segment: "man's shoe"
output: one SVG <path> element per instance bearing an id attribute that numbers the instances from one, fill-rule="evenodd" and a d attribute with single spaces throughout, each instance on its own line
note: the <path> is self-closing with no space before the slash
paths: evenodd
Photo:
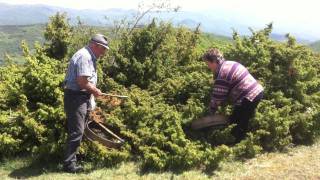
<path id="1" fill-rule="evenodd" d="M 67 166 L 63 166 L 65 167 L 63 168 L 65 172 L 72 173 L 76 173 L 83 172 L 83 170 L 84 170 L 82 166 L 74 164 L 71 164 Z"/>

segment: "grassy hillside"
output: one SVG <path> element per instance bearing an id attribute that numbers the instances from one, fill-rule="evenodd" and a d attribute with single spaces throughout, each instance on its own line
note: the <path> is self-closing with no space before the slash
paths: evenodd
<path id="1" fill-rule="evenodd" d="M 231 38 L 224 36 L 216 35 L 207 33 L 203 33 L 201 36 L 200 41 L 201 41 L 200 46 L 201 44 L 201 48 L 205 49 L 209 47 L 214 47 L 218 45 L 219 45 L 219 47 L 223 46 L 227 46 L 227 45 L 232 43 L 233 42 L 232 38 Z"/>
<path id="2" fill-rule="evenodd" d="M 22 56 L 21 45 L 21 41 L 25 39 L 32 48 L 35 41 L 44 42 L 43 33 L 46 25 L 36 24 L 38 25 L 34 25 L 4 26 L 0 26 L 0 65 L 2 64 L 6 53 L 10 55 L 16 62 L 22 63 L 21 54 Z M 228 37 L 205 33 L 201 34 L 201 47 L 205 49 L 205 48 L 215 46 L 218 44 L 222 45 L 226 45 L 232 43 L 232 39 Z M 103 27 L 95 27 L 93 28 L 100 32 L 103 32 Z"/>
<path id="3" fill-rule="evenodd" d="M 320 52 L 320 40 L 318 41 L 317 41 L 311 44 L 310 45 L 313 50 L 317 52 Z"/>
<path id="4" fill-rule="evenodd" d="M 17 62 L 22 62 L 21 56 L 22 54 L 20 45 L 22 40 L 26 40 L 31 47 L 32 47 L 35 41 L 44 42 L 43 34 L 45 25 L 41 24 L 37 24 L 35 25 L 24 25 L 12 26 L 14 25 L 6 26 L 0 26 L 0 66 L 3 62 L 3 60 L 6 53 L 10 55 Z M 227 45 L 232 43 L 234 41 L 229 37 L 223 36 L 207 33 L 202 33 L 200 40 L 201 40 L 201 48 L 205 49 L 209 47 L 213 47 L 219 45 L 227 46 Z M 309 45 L 315 51 L 320 52 L 320 41 L 316 41 L 316 42 Z M 95 29 L 102 31 L 103 27 L 95 27 Z"/>
<path id="5" fill-rule="evenodd" d="M 30 46 L 34 46 L 33 45 L 35 41 L 43 42 L 43 35 L 44 27 L 46 26 L 42 25 L 38 24 L 38 25 L 15 26 L 0 26 L 0 65 L 3 61 L 5 53 L 9 54 L 15 59 L 19 62 L 21 62 L 21 57 L 20 59 L 22 53 L 21 50 L 21 42 L 22 40 L 26 40 Z"/>

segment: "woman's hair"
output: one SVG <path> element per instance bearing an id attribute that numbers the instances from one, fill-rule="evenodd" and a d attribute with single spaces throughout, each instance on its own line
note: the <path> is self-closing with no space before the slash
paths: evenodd
<path id="1" fill-rule="evenodd" d="M 213 49 L 209 49 L 206 53 L 205 52 L 202 58 L 203 60 L 211 62 L 217 61 L 219 62 L 224 60 L 223 54 L 217 49 L 215 48 L 211 48 Z"/>

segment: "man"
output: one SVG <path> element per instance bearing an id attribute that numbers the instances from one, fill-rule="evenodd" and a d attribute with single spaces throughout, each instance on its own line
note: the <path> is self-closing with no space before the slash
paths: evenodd
<path id="1" fill-rule="evenodd" d="M 67 73 L 65 79 L 64 104 L 64 108 L 66 113 L 67 121 L 67 131 L 68 135 L 64 163 L 64 170 L 73 173 L 83 171 L 82 167 L 76 164 L 76 152 L 80 145 L 83 136 L 85 124 L 85 119 L 87 115 L 88 109 L 90 105 L 90 97 L 92 96 L 97 97 L 101 95 L 101 91 L 96 87 L 97 79 L 96 63 L 97 59 L 103 55 L 108 48 L 109 50 L 108 42 L 106 37 L 100 34 L 95 34 L 91 39 L 88 45 L 79 50 L 74 54 L 70 60 Z"/>
<path id="2" fill-rule="evenodd" d="M 256 108 L 263 96 L 263 88 L 255 79 L 244 66 L 239 63 L 233 61 L 229 61 L 225 60 L 221 52 L 217 49 L 209 49 L 203 56 L 203 60 L 206 61 L 208 67 L 214 74 L 215 81 L 213 87 L 213 91 L 211 97 L 210 106 L 209 106 L 211 114 L 214 114 L 219 106 L 229 98 L 231 99 L 234 105 L 234 108 L 231 116 L 229 117 L 230 123 L 237 125 L 233 128 L 232 133 L 236 140 L 236 143 L 240 142 L 245 136 L 248 128 L 249 120 L 254 116 Z"/>

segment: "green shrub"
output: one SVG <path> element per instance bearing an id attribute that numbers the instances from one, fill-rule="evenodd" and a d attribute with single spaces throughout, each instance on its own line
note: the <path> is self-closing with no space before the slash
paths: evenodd
<path id="1" fill-rule="evenodd" d="M 99 87 L 105 92 L 113 92 L 130 96 L 119 107 L 111 107 L 101 102 L 97 103 L 103 110 L 108 125 L 119 129 L 120 134 L 126 141 L 125 145 L 119 150 L 106 149 L 98 143 L 84 142 L 80 150 L 86 161 L 95 162 L 97 166 L 113 166 L 119 162 L 132 160 L 140 162 L 143 169 L 154 170 L 184 170 L 195 168 L 211 170 L 217 167 L 227 157 L 250 158 L 263 151 L 281 150 L 293 143 L 312 143 L 319 134 L 319 111 L 320 97 L 318 92 L 320 83 L 319 72 L 319 57 L 303 46 L 296 43 L 293 37 L 287 36 L 287 42 L 274 42 L 269 37 L 272 30 L 272 24 L 260 31 L 252 32 L 252 36 L 240 36 L 234 33 L 234 45 L 220 47 L 225 50 L 225 57 L 242 62 L 265 87 L 265 97 L 258 106 L 256 116 L 250 122 L 250 128 L 246 139 L 233 146 L 233 138 L 230 133 L 233 126 L 215 130 L 191 131 L 190 122 L 206 114 L 213 80 L 212 75 L 200 58 L 204 49 L 199 40 L 201 33 L 198 28 L 193 31 L 183 28 L 175 28 L 169 23 L 156 23 L 155 20 L 147 26 L 133 30 L 128 36 L 122 36 L 111 45 L 111 49 L 106 57 L 98 63 L 99 77 Z M 62 100 L 63 92 L 60 86 L 63 80 L 65 65 L 54 59 L 46 56 L 46 50 L 37 45 L 34 53 L 30 53 L 26 45 L 23 45 L 25 64 L 20 66 L 11 64 L 0 67 L 0 126 L 0 156 L 15 156 L 25 152 L 49 158 L 62 158 L 63 148 L 66 138 L 65 123 Z M 219 113 L 231 114 L 231 107 L 219 108 Z M 81 37 L 81 34 L 73 34 L 74 37 Z"/>

